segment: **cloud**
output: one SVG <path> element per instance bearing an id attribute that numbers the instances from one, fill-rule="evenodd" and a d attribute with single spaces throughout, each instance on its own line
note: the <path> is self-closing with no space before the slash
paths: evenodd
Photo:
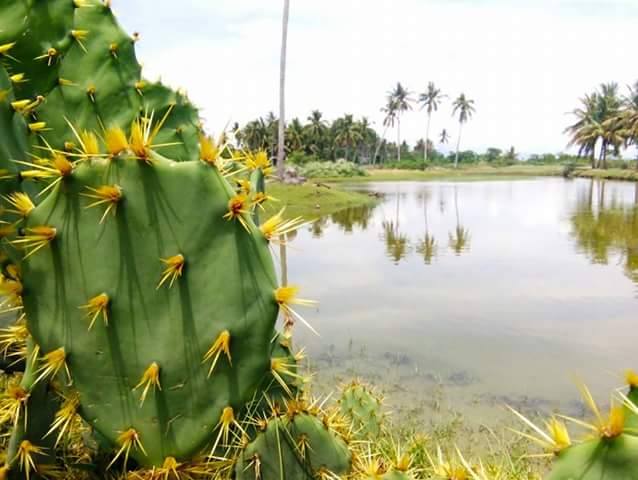
<path id="1" fill-rule="evenodd" d="M 511 1 L 425 0 L 291 0 L 288 70 L 288 116 L 305 118 L 316 107 L 332 119 L 346 112 L 369 117 L 382 131 L 380 110 L 386 92 L 399 80 L 417 93 L 433 80 L 452 97 L 464 92 L 476 101 L 477 113 L 465 130 L 463 143 L 467 148 L 506 147 L 513 145 L 522 152 L 561 151 L 567 142 L 562 132 L 571 119 L 565 114 L 576 106 L 579 97 L 602 82 L 617 81 L 623 86 L 637 80 L 629 53 L 638 14 L 638 6 L 631 0 L 528 0 Z M 177 7 L 170 0 L 130 0 L 115 5 L 126 28 L 143 32 L 140 55 L 149 77 L 161 76 L 167 83 L 185 88 L 195 103 L 202 106 L 210 130 L 218 131 L 230 121 L 244 122 L 277 109 L 281 11 L 282 1 L 267 0 L 186 0 Z M 424 135 L 425 116 L 417 110 L 405 116 L 402 132 L 411 143 Z M 448 101 L 434 117 L 433 133 L 445 127 L 454 134 L 458 130 Z"/>

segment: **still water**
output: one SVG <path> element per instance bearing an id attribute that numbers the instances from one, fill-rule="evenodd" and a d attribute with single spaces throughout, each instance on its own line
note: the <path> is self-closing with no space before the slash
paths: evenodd
<path id="1" fill-rule="evenodd" d="M 551 178 L 508 181 L 371 183 L 349 187 L 380 195 L 378 206 L 344 210 L 300 231 L 288 246 L 288 281 L 302 286 L 303 297 L 319 300 L 319 307 L 304 314 L 322 336 L 316 337 L 301 325 L 296 326 L 296 344 L 306 347 L 318 389 L 328 392 L 339 382 L 358 375 L 378 386 L 389 397 L 395 412 L 426 420 L 434 413 L 460 413 L 471 421 L 487 422 L 504 414 L 504 403 L 529 411 L 549 412 L 557 408 L 575 415 L 581 410 L 574 379 L 583 379 L 604 405 L 612 389 L 622 385 L 624 369 L 638 366 L 636 354 L 638 310 L 638 186 L 629 183 Z"/>

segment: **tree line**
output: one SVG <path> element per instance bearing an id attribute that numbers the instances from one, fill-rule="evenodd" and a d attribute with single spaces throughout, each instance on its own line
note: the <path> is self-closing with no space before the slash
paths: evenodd
<path id="1" fill-rule="evenodd" d="M 628 86 L 625 95 L 621 93 L 619 85 L 613 82 L 602 84 L 594 91 L 587 94 L 581 98 L 579 107 L 570 112 L 576 117 L 576 122 L 566 128 L 565 132 L 570 135 L 569 145 L 578 147 L 580 156 L 589 158 L 592 168 L 608 169 L 608 158 L 610 154 L 619 157 L 622 151 L 633 146 L 638 146 L 638 80 L 634 85 Z"/>
<path id="2" fill-rule="evenodd" d="M 330 123 L 326 121 L 322 112 L 316 109 L 303 122 L 297 117 L 284 126 L 285 138 L 284 148 L 287 155 L 297 155 L 302 154 L 314 157 L 319 160 L 335 160 L 339 158 L 365 163 L 386 162 L 389 158 L 389 151 L 395 150 L 398 163 L 407 154 L 413 161 L 415 152 L 421 151 L 424 162 L 428 162 L 430 156 L 435 156 L 439 161 L 445 157 L 435 151 L 434 142 L 430 138 L 430 127 L 433 114 L 438 111 L 443 101 L 447 96 L 431 82 L 427 85 L 427 89 L 415 99 L 412 93 L 399 82 L 394 89 L 387 92 L 385 105 L 380 109 L 384 114 L 383 124 L 384 128 L 383 134 L 379 135 L 366 117 L 356 118 L 351 114 L 346 114 Z M 278 119 L 271 111 L 267 116 L 255 119 L 242 126 L 235 124 L 233 129 L 238 146 L 253 149 L 266 149 L 272 157 L 277 157 L 279 152 L 278 144 L 281 127 Z M 418 106 L 427 113 L 427 122 L 425 139 L 420 139 L 412 148 L 401 138 L 401 119 L 413 106 Z M 455 167 L 464 158 L 460 149 L 462 127 L 472 116 L 475 111 L 474 101 L 462 94 L 452 102 L 452 115 L 457 116 L 460 128 L 454 158 Z M 436 141 L 442 145 L 447 144 L 451 138 L 446 128 L 437 135 Z M 385 139 L 390 128 L 396 128 L 397 136 L 396 144 Z"/>

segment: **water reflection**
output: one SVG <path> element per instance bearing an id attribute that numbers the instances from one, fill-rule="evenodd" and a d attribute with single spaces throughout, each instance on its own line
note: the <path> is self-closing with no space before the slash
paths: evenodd
<path id="1" fill-rule="evenodd" d="M 383 222 L 383 233 L 382 237 L 385 245 L 387 255 L 397 266 L 399 262 L 406 257 L 409 251 L 408 239 L 406 235 L 402 234 L 399 230 L 399 223 L 398 219 L 396 221 L 392 220 Z"/>
<path id="2" fill-rule="evenodd" d="M 596 182 L 592 181 L 587 194 L 579 197 L 576 210 L 571 217 L 572 233 L 575 239 L 579 250 L 587 255 L 591 262 L 595 264 L 606 265 L 612 262 L 622 265 L 625 273 L 634 283 L 638 283 L 638 183 L 635 188 L 635 194 L 634 205 L 627 205 L 614 196 L 609 200 L 605 194 L 606 182 Z M 597 195 L 593 192 L 597 189 Z"/>
<path id="3" fill-rule="evenodd" d="M 320 309 L 306 312 L 305 318 L 322 334 L 318 338 L 300 327 L 295 333 L 299 345 L 306 347 L 317 368 L 317 379 L 332 388 L 338 382 L 359 375 L 385 385 L 396 385 L 395 405 L 409 407 L 432 398 L 441 384 L 446 388 L 449 404 L 482 421 L 489 415 L 500 415 L 502 403 L 530 404 L 548 412 L 555 408 L 572 412 L 578 396 L 571 380 L 578 373 L 601 398 L 622 381 L 609 372 L 621 372 L 635 362 L 635 337 L 626 334 L 634 329 L 638 275 L 638 221 L 635 184 L 619 182 L 593 182 L 583 179 L 544 178 L 513 181 L 467 182 L 406 182 L 358 184 L 349 188 L 383 195 L 377 207 L 341 212 L 300 231 L 287 253 L 290 281 L 303 287 L 304 295 L 320 301 Z"/>
<path id="4" fill-rule="evenodd" d="M 428 203 L 430 199 L 430 195 L 425 193 L 421 193 L 418 198 L 422 200 L 423 204 L 424 222 L 424 236 L 418 241 L 415 249 L 416 253 L 422 256 L 425 264 L 427 265 L 431 265 L 438 252 L 438 248 L 436 239 L 430 232 L 428 222 Z"/>
<path id="5" fill-rule="evenodd" d="M 362 206 L 356 207 L 346 209 L 333 214 L 329 217 L 332 223 L 338 225 L 347 233 L 352 233 L 355 227 L 365 230 L 367 229 L 375 207 L 374 205 L 366 205 Z"/>
<path id="6" fill-rule="evenodd" d="M 469 230 L 461 225 L 458 200 L 458 186 L 454 186 L 454 199 L 456 218 L 456 227 L 454 232 L 449 233 L 449 241 L 450 247 L 458 257 L 464 252 L 469 251 L 470 245 L 470 240 L 471 236 Z"/>

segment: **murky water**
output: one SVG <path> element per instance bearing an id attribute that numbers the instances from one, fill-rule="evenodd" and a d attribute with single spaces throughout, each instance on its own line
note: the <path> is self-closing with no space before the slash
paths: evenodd
<path id="1" fill-rule="evenodd" d="M 529 410 L 548 411 L 557 408 L 573 414 L 580 409 L 574 378 L 584 379 L 604 404 L 612 388 L 622 385 L 622 372 L 629 367 L 638 368 L 636 349 L 638 341 L 638 235 L 637 186 L 631 183 L 566 180 L 554 178 L 510 181 L 402 183 L 374 183 L 350 187 L 380 194 L 382 199 L 377 207 L 345 210 L 299 232 L 288 248 L 289 282 L 302 286 L 304 297 L 320 300 L 319 308 L 304 315 L 322 334 L 315 337 L 300 325 L 296 327 L 297 344 L 307 347 L 319 389 L 331 389 L 337 381 L 360 375 L 380 386 L 391 398 L 396 410 L 427 419 L 433 412 L 461 412 L 467 418 L 484 423 L 503 412 L 505 402 Z"/>

